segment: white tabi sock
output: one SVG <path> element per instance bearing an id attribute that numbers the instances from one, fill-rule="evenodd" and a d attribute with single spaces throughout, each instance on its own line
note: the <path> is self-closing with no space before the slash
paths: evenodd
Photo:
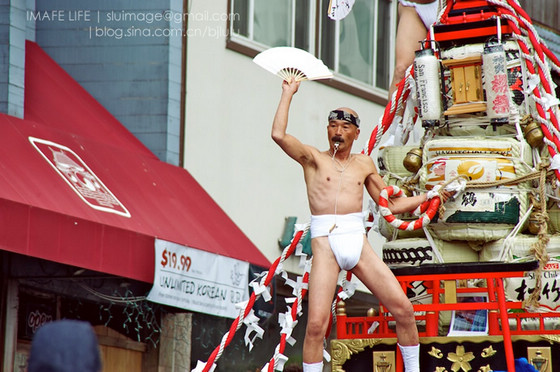
<path id="1" fill-rule="evenodd" d="M 398 344 L 401 352 L 404 363 L 404 368 L 405 372 L 420 372 L 419 363 L 419 352 L 420 348 L 419 345 L 409 346 L 403 346 Z"/>
<path id="2" fill-rule="evenodd" d="M 309 364 L 307 363 L 303 363 L 303 372 L 322 372 L 323 370 L 323 362 L 319 362 L 317 363 L 313 363 Z"/>

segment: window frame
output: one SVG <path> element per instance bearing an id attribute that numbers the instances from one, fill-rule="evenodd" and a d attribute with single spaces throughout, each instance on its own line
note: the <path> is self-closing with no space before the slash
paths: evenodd
<path id="1" fill-rule="evenodd" d="M 317 82 L 336 89 L 384 106 L 388 101 L 388 90 L 377 88 L 333 71 L 334 78 L 326 80 L 317 80 Z M 240 35 L 234 35 L 232 31 L 232 21 L 233 17 L 227 17 L 227 27 L 226 48 L 253 58 L 259 53 L 270 47 Z M 310 44 L 309 52 L 316 56 L 320 56 L 320 34 L 322 27 L 322 18 L 318 12 L 322 1 L 329 1 L 327 0 L 316 0 L 315 5 L 311 4 L 311 9 L 309 13 L 310 21 L 309 46 Z M 394 69 L 396 29 L 397 23 L 397 0 L 385 0 L 391 3 L 390 6 L 392 15 L 390 21 L 389 46 L 389 75 L 388 79 L 390 83 Z M 228 14 L 232 14 L 232 0 L 228 0 L 227 7 Z M 377 57 L 377 48 L 372 48 L 373 57 Z M 338 60 L 338 51 L 334 56 Z M 378 23 L 376 20 L 375 25 L 377 31 Z M 376 10 L 379 7 L 376 1 Z M 337 29 L 341 26 L 337 23 Z M 295 36 L 293 33 L 292 40 Z"/>

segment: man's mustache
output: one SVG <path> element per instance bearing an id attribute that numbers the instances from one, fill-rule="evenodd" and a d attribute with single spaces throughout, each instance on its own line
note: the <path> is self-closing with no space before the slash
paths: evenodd
<path id="1" fill-rule="evenodd" d="M 330 139 L 334 142 L 342 142 L 340 143 L 344 142 L 344 139 L 340 136 L 334 136 Z"/>

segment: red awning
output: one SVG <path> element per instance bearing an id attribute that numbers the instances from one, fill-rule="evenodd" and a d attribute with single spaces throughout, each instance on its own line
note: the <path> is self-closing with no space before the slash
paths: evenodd
<path id="1" fill-rule="evenodd" d="M 271 264 L 186 170 L 160 161 L 34 43 L 26 42 L 25 95 L 25 121 L 6 115 L 0 115 L 0 221 L 0 249 L 148 282 L 153 281 L 154 265 L 154 237 L 267 267 Z"/>

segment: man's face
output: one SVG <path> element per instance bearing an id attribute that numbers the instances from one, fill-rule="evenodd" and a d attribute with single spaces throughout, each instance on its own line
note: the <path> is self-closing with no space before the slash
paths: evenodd
<path id="1" fill-rule="evenodd" d="M 330 120 L 327 127 L 328 132 L 328 136 L 331 146 L 338 142 L 340 147 L 338 148 L 352 147 L 353 141 L 357 139 L 359 134 L 359 128 L 353 124 L 348 122 L 344 120 Z"/>

